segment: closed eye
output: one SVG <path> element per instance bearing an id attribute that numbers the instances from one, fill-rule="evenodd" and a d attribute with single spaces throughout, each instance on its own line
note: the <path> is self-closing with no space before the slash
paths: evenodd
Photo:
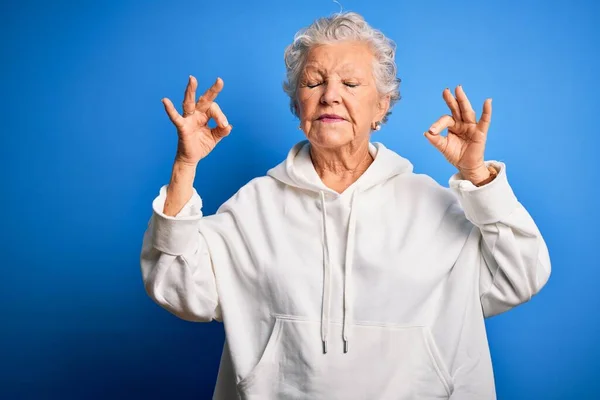
<path id="1" fill-rule="evenodd" d="M 359 86 L 359 84 L 355 83 L 348 82 L 344 82 L 344 85 L 348 86 L 346 87 L 354 88 Z M 306 87 L 311 88 L 311 89 L 314 88 L 323 84 L 323 82 L 319 82 L 319 83 L 310 84 L 306 84 Z"/>

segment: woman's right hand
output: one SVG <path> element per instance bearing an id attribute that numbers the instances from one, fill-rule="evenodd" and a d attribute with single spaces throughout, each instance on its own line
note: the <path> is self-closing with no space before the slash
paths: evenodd
<path id="1" fill-rule="evenodd" d="M 162 102 L 169 117 L 177 129 L 178 139 L 176 162 L 195 167 L 199 161 L 211 152 L 219 141 L 230 133 L 232 128 L 223 112 L 215 101 L 224 84 L 222 78 L 217 78 L 216 82 L 196 101 L 197 80 L 190 75 L 183 102 L 183 115 L 179 114 L 172 102 L 168 98 L 164 98 Z M 214 120 L 217 126 L 211 129 L 207 124 L 210 119 Z"/>

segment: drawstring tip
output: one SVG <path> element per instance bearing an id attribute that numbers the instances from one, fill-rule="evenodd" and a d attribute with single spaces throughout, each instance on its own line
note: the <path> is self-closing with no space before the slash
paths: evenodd
<path id="1" fill-rule="evenodd" d="M 323 345 L 323 353 L 326 354 L 327 352 L 327 341 L 325 340 L 322 341 Z"/>
<path id="2" fill-rule="evenodd" d="M 346 340 L 344 340 L 344 353 L 348 353 L 349 342 Z"/>

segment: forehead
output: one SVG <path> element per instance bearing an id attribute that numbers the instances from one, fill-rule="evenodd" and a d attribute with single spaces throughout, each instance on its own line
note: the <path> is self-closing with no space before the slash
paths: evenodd
<path id="1" fill-rule="evenodd" d="M 337 73 L 368 73 L 372 72 L 373 53 L 367 44 L 363 42 L 353 41 L 346 41 L 337 43 L 314 46 L 309 51 L 304 69 L 306 72 Z"/>

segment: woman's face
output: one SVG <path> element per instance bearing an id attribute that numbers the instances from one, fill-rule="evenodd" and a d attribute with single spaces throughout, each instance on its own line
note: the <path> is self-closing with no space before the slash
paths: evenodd
<path id="1" fill-rule="evenodd" d="M 389 108 L 389 97 L 381 98 L 377 91 L 372 69 L 374 57 L 367 44 L 354 41 L 346 41 L 334 44 L 316 46 L 309 51 L 304 69 L 300 78 L 297 94 L 297 107 L 302 129 L 311 143 L 326 148 L 340 147 L 356 140 L 368 139 L 373 123 L 382 119 Z"/>

